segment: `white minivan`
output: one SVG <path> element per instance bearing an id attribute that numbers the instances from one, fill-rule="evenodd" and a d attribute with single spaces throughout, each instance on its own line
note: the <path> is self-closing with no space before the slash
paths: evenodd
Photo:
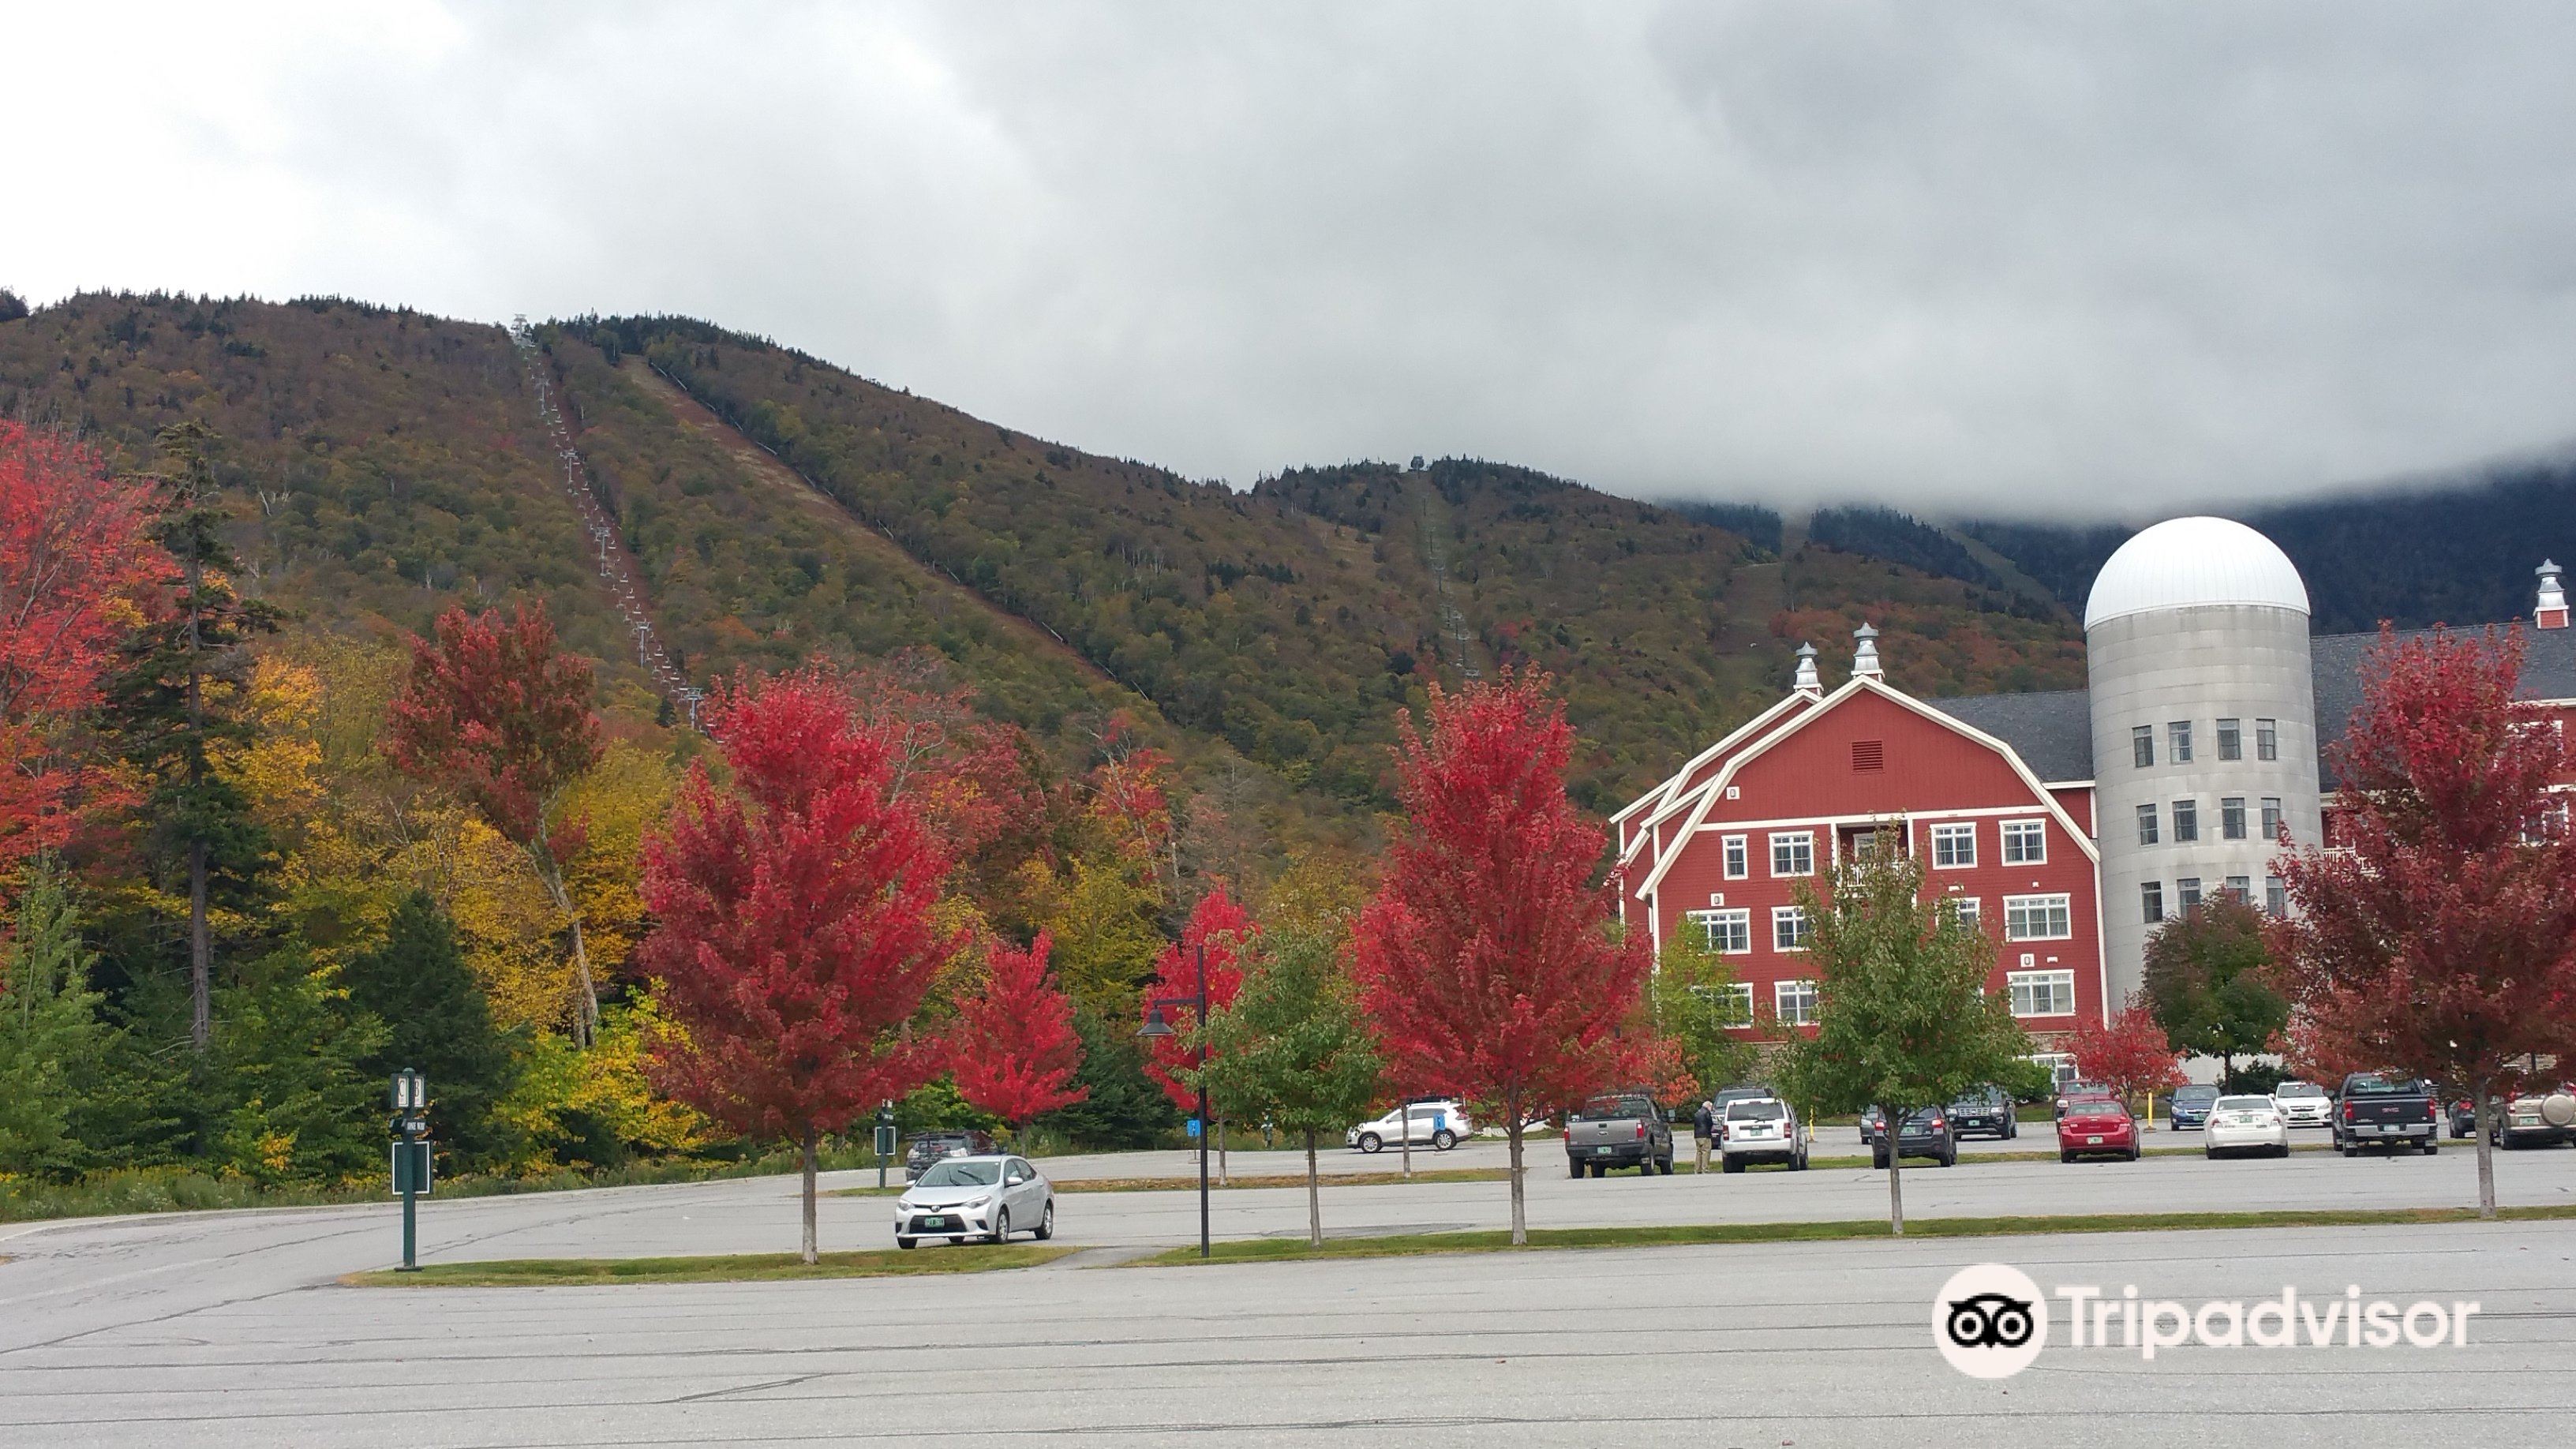
<path id="1" fill-rule="evenodd" d="M 1452 1100 L 1418 1101 L 1346 1131 L 1346 1144 L 1364 1153 L 1375 1153 L 1390 1145 L 1401 1145 L 1407 1141 L 1445 1151 L 1473 1132 L 1472 1124 L 1460 1106 Z"/>

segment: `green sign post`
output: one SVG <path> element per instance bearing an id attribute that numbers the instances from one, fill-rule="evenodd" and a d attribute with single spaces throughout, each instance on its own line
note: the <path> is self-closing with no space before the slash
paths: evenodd
<path id="1" fill-rule="evenodd" d="M 875 1120 L 874 1147 L 879 1166 L 879 1189 L 884 1190 L 888 1184 L 887 1173 L 888 1161 L 899 1146 L 895 1115 L 890 1101 L 882 1104 Z"/>
<path id="2" fill-rule="evenodd" d="M 393 1115 L 388 1125 L 392 1140 L 390 1148 L 391 1190 L 403 1200 L 403 1258 L 399 1271 L 416 1271 L 416 1199 L 429 1194 L 432 1187 L 432 1144 L 427 1134 L 425 1078 L 416 1070 L 406 1068 L 393 1074 L 391 1085 Z"/>

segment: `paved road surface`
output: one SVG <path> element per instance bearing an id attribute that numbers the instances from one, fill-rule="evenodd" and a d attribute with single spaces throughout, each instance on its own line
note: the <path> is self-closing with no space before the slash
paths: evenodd
<path id="1" fill-rule="evenodd" d="M 335 1285 L 338 1273 L 384 1263 L 396 1239 L 388 1207 L 179 1216 L 1 1230 L 0 1444 L 423 1446 L 868 1442 L 940 1433 L 943 1443 L 1535 1445 L 2336 1445 L 2371 1441 L 2566 1444 L 2576 1399 L 2576 1223 L 1628 1250 L 1165 1270 L 1084 1267 L 1094 1254 L 1030 1272 L 937 1279 L 547 1290 L 360 1290 Z M 2052 1348 L 2029 1373 L 1999 1386 L 1959 1378 L 1928 1347 L 1931 1291 L 1959 1264 L 1991 1258 L 2022 1264 L 2043 1282 L 2137 1283 L 2149 1298 L 2261 1297 L 2288 1283 L 2329 1298 L 2356 1280 L 2367 1294 L 2483 1302 L 2468 1350 L 2176 1351 L 2148 1365 L 2129 1352 Z M 1908 1173 L 1917 1214 L 2458 1202 L 2468 1195 L 2469 1157 L 1974 1166 Z M 768 1180 L 433 1203 L 423 1217 L 432 1257 L 747 1251 L 793 1243 L 793 1183 Z M 1692 1179 L 1532 1180 L 1532 1218 L 1539 1224 L 1865 1216 L 1884 1208 L 1882 1175 L 1822 1171 Z M 1335 1188 L 1325 1208 L 1337 1231 L 1499 1224 L 1500 1183 Z M 1195 1234 L 1192 1193 L 1068 1195 L 1064 1236 L 1083 1243 L 1157 1245 Z M 1217 1197 L 1225 1235 L 1300 1231 L 1302 1192 L 1238 1189 Z M 2508 1201 L 2576 1201 L 2576 1152 L 2506 1158 Z M 884 1242 L 884 1200 L 847 1197 L 825 1207 L 826 1234 L 836 1247 Z"/>

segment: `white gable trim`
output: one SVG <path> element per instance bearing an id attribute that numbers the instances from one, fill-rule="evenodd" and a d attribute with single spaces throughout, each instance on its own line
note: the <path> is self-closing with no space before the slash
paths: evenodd
<path id="1" fill-rule="evenodd" d="M 1697 804 L 1683 828 L 1677 833 L 1675 849 L 1662 855 L 1637 892 L 1651 906 L 1659 883 L 1702 827 L 1711 806 L 1743 766 L 1765 754 L 1858 691 L 1873 692 L 2002 756 L 2032 795 L 2035 808 L 2053 818 L 2098 870 L 2100 855 L 2089 833 L 2079 828 L 2065 808 L 2009 745 L 1868 676 L 1855 676 L 1798 719 L 1792 720 L 1728 761 L 1723 771 L 1695 793 Z"/>
<path id="2" fill-rule="evenodd" d="M 1814 703 L 1806 696 L 1793 693 L 1785 697 L 1695 756 L 1672 775 L 1610 817 L 1613 822 L 1623 821 L 1651 803 L 1669 807 L 1681 793 L 1681 785 L 1693 772 L 1709 763 L 1737 743 L 1763 728 L 1778 714 L 1797 705 Z"/>

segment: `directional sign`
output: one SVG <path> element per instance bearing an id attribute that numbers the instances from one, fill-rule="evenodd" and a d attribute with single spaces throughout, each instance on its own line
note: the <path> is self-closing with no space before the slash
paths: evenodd
<path id="1" fill-rule="evenodd" d="M 1187 1135 L 1194 1140 L 1202 1135 L 1202 1125 L 1200 1119 L 1194 1117 L 1187 1119 L 1186 1125 Z"/>
<path id="2" fill-rule="evenodd" d="M 408 1194 L 429 1195 L 432 1188 L 432 1144 L 425 1140 L 408 1140 L 391 1143 L 391 1195 L 400 1196 Z"/>

